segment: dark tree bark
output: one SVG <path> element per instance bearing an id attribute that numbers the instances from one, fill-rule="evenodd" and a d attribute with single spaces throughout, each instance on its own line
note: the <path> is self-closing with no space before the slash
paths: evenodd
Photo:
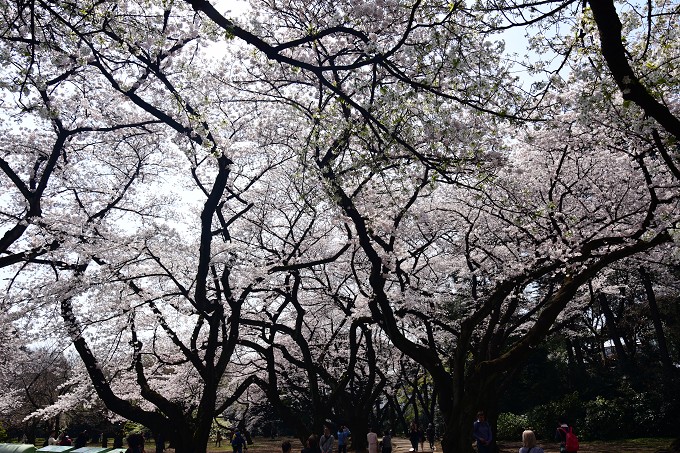
<path id="1" fill-rule="evenodd" d="M 630 360 L 622 342 L 622 338 L 623 334 L 618 330 L 616 319 L 610 306 L 607 297 L 603 292 L 598 295 L 598 301 L 603 314 L 606 320 L 606 326 L 609 339 L 614 344 L 617 358 L 623 369 L 629 371 L 626 365 Z"/>
<path id="2" fill-rule="evenodd" d="M 669 353 L 661 317 L 652 283 L 651 277 L 645 268 L 641 266 L 639 269 L 640 274 L 647 298 L 651 318 L 653 323 L 659 350 L 659 356 L 665 373 L 672 373 L 674 370 L 673 362 Z"/>
<path id="3" fill-rule="evenodd" d="M 672 114 L 668 108 L 653 97 L 641 82 L 631 66 L 627 57 L 622 34 L 622 26 L 613 0 L 588 0 L 590 6 L 600 34 L 601 51 L 624 99 L 634 102 L 647 114 L 653 118 L 678 140 L 680 140 L 680 120 Z"/>

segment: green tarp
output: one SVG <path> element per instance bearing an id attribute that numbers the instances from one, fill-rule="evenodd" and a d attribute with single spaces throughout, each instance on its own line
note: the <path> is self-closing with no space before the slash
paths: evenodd
<path id="1" fill-rule="evenodd" d="M 112 448 L 92 447 L 82 447 L 72 451 L 71 453 L 102 453 L 109 452 L 113 449 Z"/>
<path id="2" fill-rule="evenodd" d="M 2 443 L 0 446 L 0 453 L 35 453 L 36 449 L 34 445 L 30 444 L 16 444 Z"/>
<path id="3" fill-rule="evenodd" d="M 74 450 L 76 448 L 73 446 L 66 446 L 50 445 L 52 446 L 47 446 L 39 448 L 36 452 L 69 452 Z"/>

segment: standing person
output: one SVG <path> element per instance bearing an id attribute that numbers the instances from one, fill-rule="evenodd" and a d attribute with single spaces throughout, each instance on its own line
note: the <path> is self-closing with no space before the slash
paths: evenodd
<path id="1" fill-rule="evenodd" d="M 231 439 L 231 443 L 232 449 L 234 453 L 243 453 L 243 449 L 244 439 L 240 432 L 241 431 L 237 428 L 236 428 L 233 435 Z"/>
<path id="2" fill-rule="evenodd" d="M 391 453 L 392 451 L 392 434 L 391 430 L 387 430 L 382 440 L 382 448 L 381 453 Z"/>
<path id="3" fill-rule="evenodd" d="M 118 430 L 114 433 L 113 448 L 122 448 L 123 446 L 123 435 L 122 431 Z"/>
<path id="4" fill-rule="evenodd" d="M 568 434 L 573 435 L 573 427 L 569 425 L 565 417 L 560 417 L 558 420 L 558 425 L 555 436 L 556 441 L 560 442 L 560 453 L 575 453 L 578 451 L 578 447 L 573 448 L 569 448 L 567 440 Z"/>
<path id="5" fill-rule="evenodd" d="M 165 441 L 164 437 L 162 433 L 158 433 L 154 435 L 155 443 L 155 452 L 158 453 L 163 453 L 165 449 Z"/>
<path id="6" fill-rule="evenodd" d="M 429 423 L 428 427 L 426 431 L 427 438 L 429 445 L 431 451 L 434 451 L 435 447 L 434 445 L 435 437 L 435 429 L 433 423 Z"/>
<path id="7" fill-rule="evenodd" d="M 484 411 L 479 411 L 477 415 L 477 421 L 474 422 L 473 427 L 473 435 L 476 440 L 478 453 L 491 453 L 492 431 L 490 426 L 486 419 Z"/>
<path id="8" fill-rule="evenodd" d="M 367 435 L 368 447 L 368 453 L 378 453 L 378 438 L 372 427 L 369 427 L 369 431 Z"/>
<path id="9" fill-rule="evenodd" d="M 319 446 L 321 453 L 333 453 L 333 443 L 334 439 L 331 433 L 330 427 L 327 425 L 324 426 L 324 431 L 323 435 L 319 438 Z"/>
<path id="10" fill-rule="evenodd" d="M 133 433 L 128 435 L 127 439 L 128 447 L 125 453 L 145 453 L 144 446 L 145 441 L 144 436 L 140 433 Z"/>
<path id="11" fill-rule="evenodd" d="M 340 425 L 340 427 L 337 433 L 338 447 L 338 453 L 347 453 L 348 438 L 351 434 L 350 430 L 344 425 Z"/>
<path id="12" fill-rule="evenodd" d="M 418 446 L 420 439 L 420 433 L 418 427 L 418 426 L 415 421 L 413 421 L 410 426 L 409 433 L 409 437 L 408 435 L 412 447 L 411 451 L 416 452 L 418 452 Z"/>
<path id="13" fill-rule="evenodd" d="M 221 445 L 222 438 L 222 434 L 220 430 L 218 429 L 216 433 L 215 444 L 215 446 L 220 447 Z"/>
<path id="14" fill-rule="evenodd" d="M 519 449 L 519 453 L 544 453 L 543 448 L 536 446 L 536 440 L 535 433 L 530 430 L 525 430 L 522 434 L 522 440 L 523 446 Z"/>

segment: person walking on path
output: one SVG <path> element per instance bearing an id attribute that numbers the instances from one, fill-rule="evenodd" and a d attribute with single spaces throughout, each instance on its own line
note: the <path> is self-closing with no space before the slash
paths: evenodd
<path id="1" fill-rule="evenodd" d="M 392 453 L 392 434 L 391 430 L 388 429 L 385 433 L 381 442 L 381 453 Z"/>
<path id="2" fill-rule="evenodd" d="M 412 447 L 411 451 L 416 452 L 418 452 L 418 446 L 420 439 L 420 432 L 418 428 L 418 426 L 415 421 L 413 421 L 410 426 L 409 433 L 409 439 L 412 446 Z"/>
<path id="3" fill-rule="evenodd" d="M 238 428 L 235 430 L 231 440 L 231 444 L 233 452 L 236 453 L 243 453 L 243 448 L 245 441 Z"/>
<path id="4" fill-rule="evenodd" d="M 523 446 L 519 449 L 519 453 L 544 453 L 543 448 L 536 446 L 536 440 L 535 433 L 531 430 L 525 430 L 522 434 L 522 440 Z"/>
<path id="5" fill-rule="evenodd" d="M 429 445 L 431 451 L 434 451 L 435 447 L 434 445 L 435 437 L 435 429 L 433 423 L 429 423 L 428 427 L 426 431 L 427 438 Z"/>
<path id="6" fill-rule="evenodd" d="M 477 415 L 477 421 L 474 422 L 473 427 L 473 435 L 476 440 L 478 453 L 491 453 L 492 431 L 490 426 L 486 419 L 484 411 L 479 411 Z"/>

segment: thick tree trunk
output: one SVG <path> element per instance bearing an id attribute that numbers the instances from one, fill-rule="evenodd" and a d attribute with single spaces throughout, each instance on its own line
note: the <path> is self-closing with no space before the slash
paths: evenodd
<path id="1" fill-rule="evenodd" d="M 394 421 L 393 430 L 397 433 L 404 434 L 408 432 L 408 424 L 405 418 L 404 412 L 401 407 L 397 402 L 396 397 L 390 396 L 389 399 L 390 406 L 393 408 L 395 417 Z M 399 424 L 400 429 L 396 428 Z"/>
<path id="2" fill-rule="evenodd" d="M 458 408 L 449 416 L 445 418 L 445 429 L 442 435 L 441 441 L 443 453 L 470 453 L 474 452 L 472 432 L 474 420 L 470 418 L 470 413 L 475 411 L 472 405 L 467 408 Z"/>
<path id="3" fill-rule="evenodd" d="M 353 426 L 349 427 L 351 432 L 351 443 L 349 447 L 352 451 L 361 452 L 359 453 L 366 452 L 368 444 L 367 445 L 368 424 L 369 422 L 367 417 L 362 417 L 353 419 L 352 424 Z"/>
<path id="4" fill-rule="evenodd" d="M 606 325 L 609 338 L 613 343 L 616 351 L 618 362 L 623 370 L 625 371 L 629 370 L 628 364 L 629 358 L 621 340 L 622 335 L 618 328 L 615 316 L 609 304 L 609 301 L 604 293 L 599 293 L 598 300 L 599 304 L 606 321 Z"/>
<path id="5" fill-rule="evenodd" d="M 650 276 L 642 266 L 639 270 L 646 293 L 651 317 L 654 327 L 658 343 L 660 360 L 666 373 L 671 373 L 674 369 L 673 364 L 668 349 L 665 337 L 663 326 Z"/>
<path id="6" fill-rule="evenodd" d="M 464 391 L 454 391 L 454 399 L 457 403 L 442 403 L 440 398 L 440 408 L 445 419 L 445 430 L 442 436 L 442 453 L 470 453 L 475 451 L 473 433 L 473 426 L 478 411 L 483 411 L 492 428 L 494 444 L 491 451 L 495 451 L 495 442 L 498 402 L 498 379 L 493 376 L 477 377 L 473 376 L 466 379 Z"/>

